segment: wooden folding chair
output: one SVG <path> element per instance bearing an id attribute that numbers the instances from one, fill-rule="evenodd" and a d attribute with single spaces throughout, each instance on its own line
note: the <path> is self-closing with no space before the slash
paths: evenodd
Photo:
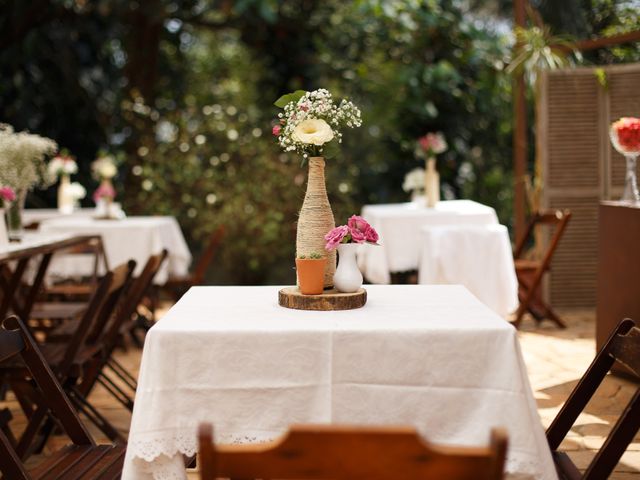
<path id="1" fill-rule="evenodd" d="M 151 319 L 137 307 L 144 307 L 145 300 L 153 295 L 153 281 L 158 272 L 169 255 L 168 250 L 164 249 L 161 253 L 150 257 L 147 262 L 138 282 L 139 290 L 135 290 L 140 296 L 137 300 L 135 313 L 132 317 L 132 321 L 128 323 L 127 330 L 132 340 L 138 347 L 142 347 L 143 341 L 137 337 L 137 332 L 140 331 L 144 334 L 154 325 L 153 311 L 153 307 L 151 308 L 152 312 Z"/>
<path id="2" fill-rule="evenodd" d="M 160 287 L 160 291 L 168 291 L 176 302 L 190 287 L 197 285 L 202 285 L 204 281 L 207 271 L 219 248 L 225 233 L 225 226 L 220 226 L 210 234 L 208 244 L 196 263 L 195 268 L 189 274 L 182 276 L 169 276 L 165 284 Z"/>
<path id="3" fill-rule="evenodd" d="M 105 271 L 109 271 L 109 266 L 105 251 L 103 242 L 101 236 L 94 236 L 86 244 L 77 246 L 57 252 L 60 255 L 88 255 L 93 256 L 93 271 L 90 277 L 81 281 L 70 279 L 58 282 L 45 288 L 44 294 L 47 298 L 52 297 L 57 297 L 67 299 L 82 299 L 90 296 L 95 289 L 99 279 L 99 274 L 101 266 Z"/>
<path id="4" fill-rule="evenodd" d="M 150 257 L 147 262 L 140 276 L 133 280 L 119 307 L 113 316 L 109 324 L 98 341 L 99 346 L 90 369 L 86 369 L 78 389 L 85 397 L 89 395 L 96 383 L 100 383 L 116 400 L 133 412 L 134 397 L 137 386 L 137 381 L 113 356 L 122 332 L 135 321 L 137 307 L 154 278 L 167 255 L 166 250 L 161 253 Z"/>
<path id="5" fill-rule="evenodd" d="M 117 430 L 87 399 L 77 388 L 78 383 L 92 367 L 94 359 L 100 348 L 96 341 L 100 336 L 130 280 L 135 264 L 133 260 L 108 273 L 103 277 L 82 318 L 73 328 L 73 333 L 67 343 L 49 343 L 41 346 L 42 354 L 60 381 L 67 394 L 81 412 L 105 434 L 113 441 L 124 442 L 124 438 Z M 17 450 L 21 456 L 33 451 L 40 451 L 51 433 L 54 426 L 50 419 L 46 419 L 46 410 L 39 408 L 29 381 L 28 373 L 20 363 L 0 363 L 0 369 L 16 396 L 19 403 L 29 420 L 28 425 L 18 443 Z"/>
<path id="6" fill-rule="evenodd" d="M 519 327 L 525 313 L 529 311 L 538 323 L 546 318 L 554 322 L 563 329 L 566 325 L 547 303 L 542 300 L 539 291 L 544 274 L 549 271 L 553 256 L 571 217 L 571 212 L 567 210 L 556 210 L 554 211 L 545 211 L 536 213 L 530 221 L 523 236 L 517 245 L 514 254 L 514 261 L 519 287 L 519 297 L 520 303 L 515 315 L 514 326 Z M 545 254 L 542 259 L 531 260 L 522 258 L 526 247 L 534 232 L 540 226 L 547 226 L 553 229 Z"/>
<path id="7" fill-rule="evenodd" d="M 4 478 L 14 480 L 27 480 L 45 478 L 54 478 L 59 480 L 108 479 L 120 479 L 123 464 L 125 450 L 123 446 L 104 445 L 97 446 L 81 420 L 24 324 L 16 317 L 10 317 L 4 321 L 0 333 L 0 361 L 21 357 L 30 373 L 31 378 L 38 388 L 40 407 L 46 409 L 48 415 L 53 415 L 74 444 L 56 452 L 32 468 L 27 468 L 11 440 L 0 429 L 0 471 Z"/>
<path id="8" fill-rule="evenodd" d="M 492 429 L 489 447 L 451 447 L 435 446 L 422 442 L 414 428 L 392 427 L 352 427 L 328 425 L 293 426 L 282 439 L 267 444 L 215 446 L 212 441 L 213 431 L 211 424 L 202 424 L 199 430 L 199 446 L 201 479 L 210 480 L 221 478 L 263 479 L 267 478 L 308 480 L 315 479 L 354 480 L 438 479 L 457 480 L 495 480 L 502 479 L 507 446 L 507 436 L 505 430 Z"/>
<path id="9" fill-rule="evenodd" d="M 565 452 L 558 452 L 559 446 L 615 362 L 619 362 L 640 378 L 640 331 L 632 320 L 626 318 L 618 326 L 593 361 L 587 371 L 579 382 L 546 432 L 547 439 L 561 480 L 598 480 L 608 478 L 630 443 L 640 428 L 640 386 L 613 427 L 604 443 L 582 475 Z"/>

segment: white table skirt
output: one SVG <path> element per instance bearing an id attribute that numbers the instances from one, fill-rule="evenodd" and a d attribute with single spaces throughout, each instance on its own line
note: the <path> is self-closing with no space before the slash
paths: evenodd
<path id="1" fill-rule="evenodd" d="M 150 256 L 160 253 L 165 247 L 169 252 L 168 260 L 153 281 L 158 284 L 163 284 L 170 275 L 182 275 L 187 274 L 192 257 L 179 225 L 175 218 L 166 216 L 130 217 L 118 220 L 100 220 L 85 216 L 70 216 L 43 220 L 40 224 L 38 231 L 46 234 L 57 233 L 64 233 L 76 235 L 101 235 L 110 269 L 124 263 L 133 258 L 137 263 L 135 274 L 140 274 Z M 50 277 L 69 277 L 89 275 L 93 272 L 93 258 L 81 258 L 77 255 L 59 255 L 54 258 L 49 268 Z"/>
<path id="2" fill-rule="evenodd" d="M 512 312 L 518 305 L 518 286 L 515 270 L 511 245 L 507 228 L 502 225 L 455 226 L 433 226 L 423 227 L 421 231 L 422 245 L 417 281 L 421 284 L 462 284 L 482 302 L 503 317 Z"/>
<path id="3" fill-rule="evenodd" d="M 421 228 L 430 225 L 477 225 L 498 224 L 497 216 L 493 208 L 468 200 L 440 201 L 435 208 L 427 208 L 419 201 L 407 203 L 395 204 L 367 205 L 363 207 L 362 216 L 376 229 L 380 236 L 380 246 L 365 246 L 360 249 L 358 263 L 364 276 L 372 283 L 385 284 L 390 283 L 390 273 L 414 270 L 418 270 L 421 248 Z"/>
<path id="4" fill-rule="evenodd" d="M 527 377 L 515 330 L 460 286 L 368 286 L 368 302 L 362 309 L 332 312 L 298 311 L 277 306 L 277 287 L 193 287 L 147 334 L 143 355 L 125 462 L 124 479 L 186 478 L 180 452 L 191 456 L 196 452 L 198 424 L 212 421 L 218 442 L 249 442 L 276 438 L 294 423 L 405 424 L 414 425 L 432 442 L 466 445 L 482 445 L 488 443 L 490 427 L 503 426 L 509 431 L 508 471 L 546 479 L 557 478 Z"/>

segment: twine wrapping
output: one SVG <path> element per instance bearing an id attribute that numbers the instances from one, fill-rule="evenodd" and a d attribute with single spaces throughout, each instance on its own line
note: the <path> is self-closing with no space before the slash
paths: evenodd
<path id="1" fill-rule="evenodd" d="M 325 162 L 323 157 L 310 157 L 309 162 L 309 170 L 306 194 L 300 211 L 297 226 L 296 249 L 296 256 L 304 255 L 308 256 L 314 252 L 327 255 L 327 261 L 324 274 L 324 288 L 330 288 L 333 284 L 333 278 L 336 267 L 336 251 L 326 252 L 324 236 L 335 227 L 335 221 L 328 198 L 325 185 L 324 168 Z"/>

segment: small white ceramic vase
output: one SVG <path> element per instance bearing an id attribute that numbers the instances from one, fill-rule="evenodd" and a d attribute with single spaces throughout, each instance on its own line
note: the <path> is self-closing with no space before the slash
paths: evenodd
<path id="1" fill-rule="evenodd" d="M 337 268 L 333 278 L 334 287 L 340 292 L 347 293 L 353 293 L 357 291 L 361 288 L 363 281 L 363 277 L 358 267 L 356 259 L 356 252 L 360 244 L 352 243 L 338 245 L 338 251 L 339 259 Z"/>

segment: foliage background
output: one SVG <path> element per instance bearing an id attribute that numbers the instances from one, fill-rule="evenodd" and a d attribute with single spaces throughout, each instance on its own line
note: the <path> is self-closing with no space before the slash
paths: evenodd
<path id="1" fill-rule="evenodd" d="M 338 223 L 367 203 L 405 201 L 408 197 L 400 188 L 404 174 L 421 163 L 412 156 L 415 138 L 429 131 L 443 131 L 452 148 L 438 159 L 445 198 L 472 198 L 495 207 L 502 222 L 510 225 L 513 181 L 511 169 L 511 80 L 504 72 L 512 46 L 510 1 L 414 0 L 234 0 L 148 0 L 141 2 L 118 0 L 0 0 L 0 69 L 0 121 L 53 138 L 76 155 L 80 163 L 79 180 L 92 189 L 89 166 L 99 148 L 117 152 L 123 160 L 117 186 L 126 211 L 131 214 L 165 214 L 177 216 L 195 253 L 199 251 L 208 234 L 220 223 L 229 231 L 211 282 L 244 284 L 291 283 L 296 213 L 303 199 L 306 175 L 297 158 L 280 153 L 270 131 L 276 112 L 273 101 L 288 90 L 327 87 L 338 97 L 347 96 L 363 108 L 364 126 L 347 134 L 342 154 L 327 166 L 327 187 Z M 638 1 L 570 0 L 560 10 L 552 0 L 531 1 L 556 33 L 570 33 L 579 39 L 640 29 Z M 640 47 L 636 44 L 588 53 L 583 61 L 596 64 L 640 60 Z M 30 206 L 54 205 L 55 189 L 31 194 Z"/>

